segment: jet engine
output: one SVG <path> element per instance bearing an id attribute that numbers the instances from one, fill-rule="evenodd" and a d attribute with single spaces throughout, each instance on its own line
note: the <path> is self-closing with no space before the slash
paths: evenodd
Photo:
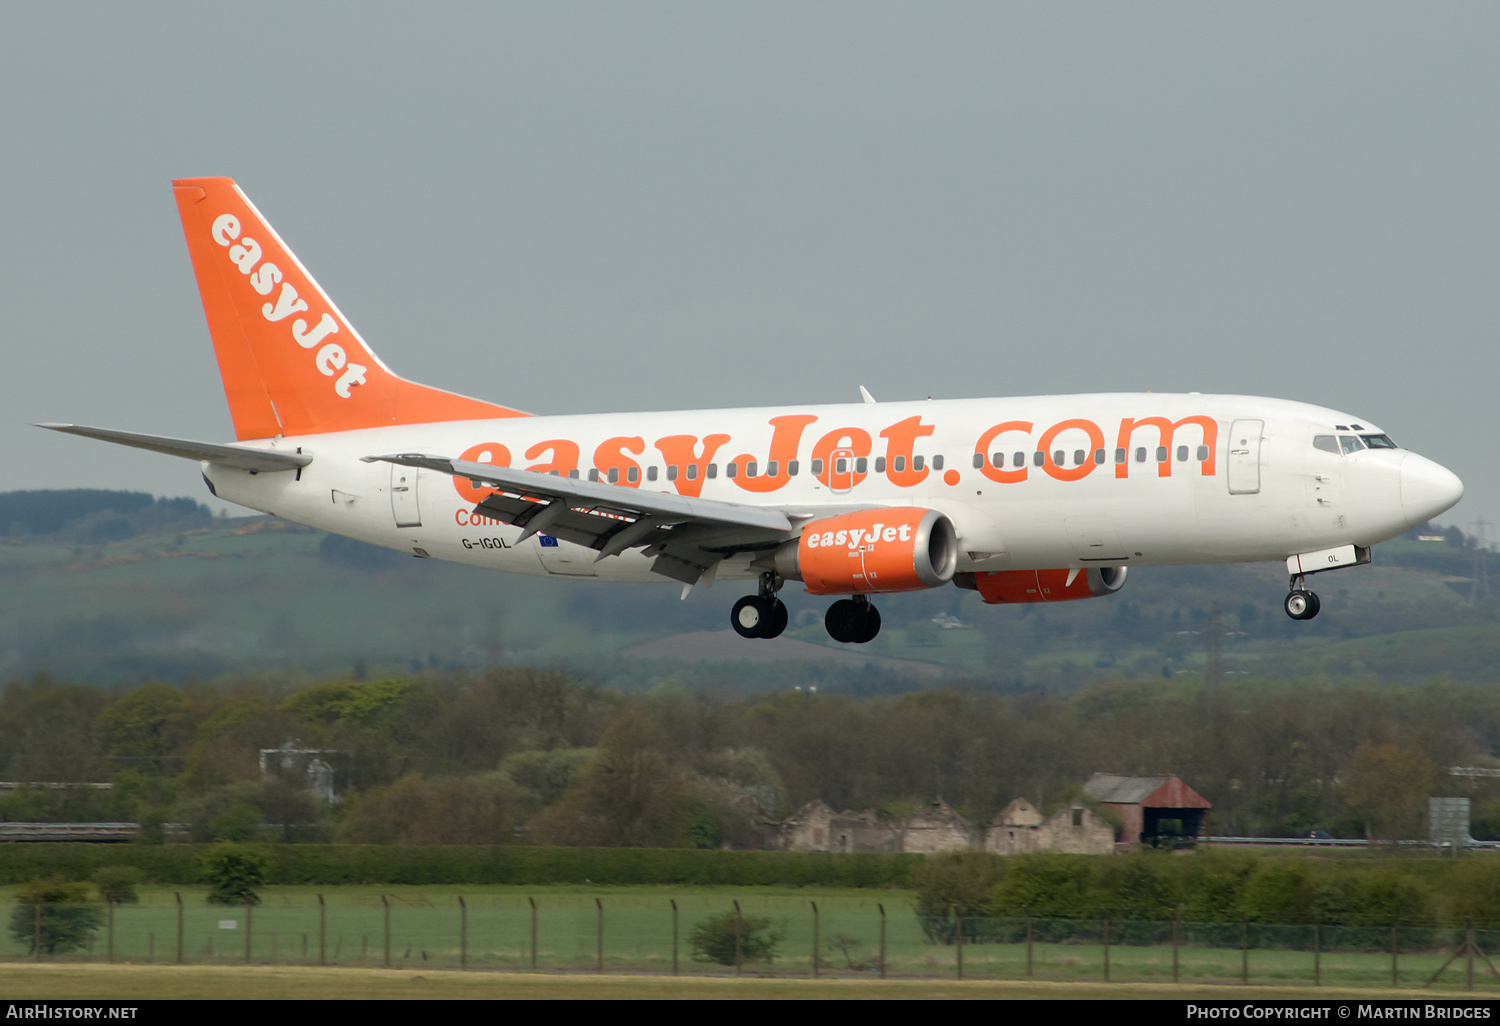
<path id="1" fill-rule="evenodd" d="M 959 587 L 978 590 L 986 604 L 1052 602 L 1094 597 L 1111 594 L 1123 587 L 1127 573 L 1127 567 L 1091 567 L 1070 569 L 1018 570 L 956 574 L 953 582 Z"/>
<path id="2" fill-rule="evenodd" d="M 856 595 L 910 591 L 941 586 L 953 579 L 958 557 L 957 533 L 950 519 L 936 510 L 913 507 L 895 507 L 863 510 L 808 522 L 797 540 L 785 543 L 773 553 L 774 570 L 783 578 L 803 581 L 809 593 Z"/>

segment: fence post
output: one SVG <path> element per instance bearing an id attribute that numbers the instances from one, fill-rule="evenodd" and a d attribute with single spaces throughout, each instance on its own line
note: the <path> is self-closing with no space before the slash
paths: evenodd
<path id="1" fill-rule="evenodd" d="M 179 892 L 174 892 L 177 908 L 177 955 L 176 960 L 178 964 L 182 964 L 184 960 L 183 903 Z"/>
<path id="2" fill-rule="evenodd" d="M 678 907 L 675 899 L 669 899 L 672 910 L 672 955 L 673 975 L 678 976 Z"/>
<path id="3" fill-rule="evenodd" d="M 1319 924 L 1315 918 L 1312 927 L 1314 962 L 1314 982 L 1315 986 L 1321 986 L 1320 961 L 1320 947 Z"/>
<path id="4" fill-rule="evenodd" d="M 1397 988 L 1398 984 L 1398 949 L 1397 926 L 1393 921 L 1391 928 L 1392 986 Z"/>
<path id="5" fill-rule="evenodd" d="M 741 974 L 741 942 L 742 916 L 739 903 L 736 899 L 733 903 L 735 914 L 735 974 L 738 978 Z"/>
<path id="6" fill-rule="evenodd" d="M 1103 937 L 1103 956 L 1104 982 L 1110 982 L 1110 963 L 1109 958 L 1110 950 L 1109 919 L 1107 913 L 1102 913 Z"/>
<path id="7" fill-rule="evenodd" d="M 114 963 L 114 902 L 106 896 L 106 902 L 108 911 L 107 940 L 107 959 L 110 963 Z"/>
<path id="8" fill-rule="evenodd" d="M 1242 963 L 1242 984 L 1248 983 L 1248 936 L 1247 915 L 1242 912 L 1241 933 Z"/>
<path id="9" fill-rule="evenodd" d="M 326 907 L 323 896 L 320 892 L 318 895 L 320 918 L 319 941 L 319 966 L 326 966 L 326 949 L 325 945 L 326 935 Z"/>
<path id="10" fill-rule="evenodd" d="M 1178 910 L 1174 907 L 1172 915 L 1172 939 L 1173 961 L 1173 984 L 1179 983 L 1179 961 L 1180 931 L 1178 915 Z"/>
<path id="11" fill-rule="evenodd" d="M 1025 917 L 1026 941 L 1026 972 L 1028 980 L 1033 977 L 1033 931 L 1032 916 L 1027 905 L 1023 905 L 1023 913 Z"/>
<path id="12" fill-rule="evenodd" d="M 252 901 L 247 895 L 246 902 L 246 922 L 245 963 L 248 965 L 251 961 L 251 932 L 252 926 L 251 917 Z"/>
<path id="13" fill-rule="evenodd" d="M 960 981 L 964 978 L 963 949 L 963 920 L 962 916 L 955 907 L 954 911 L 956 923 L 957 953 L 957 977 Z"/>
<path id="14" fill-rule="evenodd" d="M 531 968 L 534 972 L 537 967 L 537 906 L 534 898 L 528 898 L 531 910 Z"/>
<path id="15" fill-rule="evenodd" d="M 460 970 L 466 970 L 467 934 L 467 910 L 465 901 L 462 895 L 458 895 L 458 901 L 461 912 L 460 960 Z"/>
<path id="16" fill-rule="evenodd" d="M 1474 932 L 1471 918 L 1465 917 L 1466 929 L 1465 953 L 1466 957 L 1466 990 L 1473 991 L 1473 958 L 1475 949 L 1474 938 Z"/>
<path id="17" fill-rule="evenodd" d="M 880 977 L 882 980 L 886 979 L 886 914 L 882 903 L 876 903 L 880 914 Z"/>
<path id="18" fill-rule="evenodd" d="M 603 973 L 604 920 L 601 899 L 596 897 L 597 915 L 597 941 L 596 972 Z"/>
<path id="19" fill-rule="evenodd" d="M 813 914 L 812 974 L 815 979 L 819 976 L 819 947 L 820 939 L 819 932 L 820 922 L 818 906 L 816 902 L 810 902 Z"/>
<path id="20" fill-rule="evenodd" d="M 386 968 L 390 968 L 390 907 L 387 895 L 382 894 L 381 898 L 383 906 L 384 916 L 384 964 Z"/>
<path id="21" fill-rule="evenodd" d="M 33 961 L 40 961 L 41 906 L 41 894 L 37 892 L 34 896 L 34 930 Z"/>

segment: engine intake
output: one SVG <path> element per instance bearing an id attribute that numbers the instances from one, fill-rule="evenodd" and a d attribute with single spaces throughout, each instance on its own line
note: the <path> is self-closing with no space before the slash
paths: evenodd
<path id="1" fill-rule="evenodd" d="M 774 570 L 785 578 L 803 581 L 809 594 L 872 594 L 919 590 L 941 586 L 953 578 L 958 558 L 957 533 L 950 519 L 936 510 L 914 507 L 895 507 L 859 511 L 809 522 L 798 539 L 784 543 L 773 556 Z"/>

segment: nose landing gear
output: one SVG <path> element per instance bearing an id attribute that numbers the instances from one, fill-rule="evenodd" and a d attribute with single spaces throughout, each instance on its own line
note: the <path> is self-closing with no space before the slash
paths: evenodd
<path id="1" fill-rule="evenodd" d="M 828 610 L 825 617 L 825 626 L 831 638 L 842 643 L 866 643 L 874 639 L 880 630 L 881 620 L 879 612 L 864 595 L 857 595 L 852 598 L 835 602 Z"/>
<path id="2" fill-rule="evenodd" d="M 1304 578 L 1300 574 L 1292 577 L 1289 593 L 1284 600 L 1284 607 L 1289 617 L 1295 620 L 1309 620 L 1317 616 L 1320 609 L 1320 600 L 1316 594 L 1306 589 Z"/>
<path id="3" fill-rule="evenodd" d="M 788 623 L 788 612 L 785 604 L 774 596 L 783 582 L 777 575 L 768 572 L 761 575 L 758 595 L 744 597 L 734 604 L 731 614 L 731 623 L 737 633 L 744 638 L 772 639 L 779 636 L 785 629 Z"/>

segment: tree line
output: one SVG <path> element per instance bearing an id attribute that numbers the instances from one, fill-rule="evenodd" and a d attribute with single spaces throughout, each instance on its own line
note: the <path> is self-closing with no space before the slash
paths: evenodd
<path id="1" fill-rule="evenodd" d="M 555 670 L 504 668 L 483 673 L 324 683 L 291 691 L 263 681 L 179 687 L 156 683 L 108 691 L 39 677 L 0 689 L 0 779 L 21 783 L 110 782 L 109 789 L 16 787 L 0 792 L 0 818 L 13 821 L 134 821 L 147 839 L 165 839 L 163 824 L 183 824 L 193 841 L 329 841 L 394 844 L 528 844 L 661 847 L 752 847 L 765 843 L 764 821 L 784 818 L 812 799 L 897 820 L 939 796 L 981 827 L 1018 796 L 1046 810 L 1060 806 L 1093 772 L 1178 775 L 1213 803 L 1212 833 L 1292 837 L 1317 828 L 1339 836 L 1396 839 L 1423 836 L 1429 795 L 1471 795 L 1475 837 L 1500 835 L 1500 792 L 1481 778 L 1449 776 L 1447 766 L 1500 766 L 1500 693 L 1483 686 L 1442 681 L 1411 688 L 1356 681 L 1241 679 L 1213 686 L 1197 678 L 1096 684 L 1067 695 L 939 688 L 893 696 L 852 697 L 793 690 L 747 695 L 665 679 L 643 694 L 618 694 Z M 260 753 L 289 741 L 324 752 L 340 801 L 326 804 L 309 791 L 303 761 L 284 772 L 275 756 L 263 771 Z"/>

